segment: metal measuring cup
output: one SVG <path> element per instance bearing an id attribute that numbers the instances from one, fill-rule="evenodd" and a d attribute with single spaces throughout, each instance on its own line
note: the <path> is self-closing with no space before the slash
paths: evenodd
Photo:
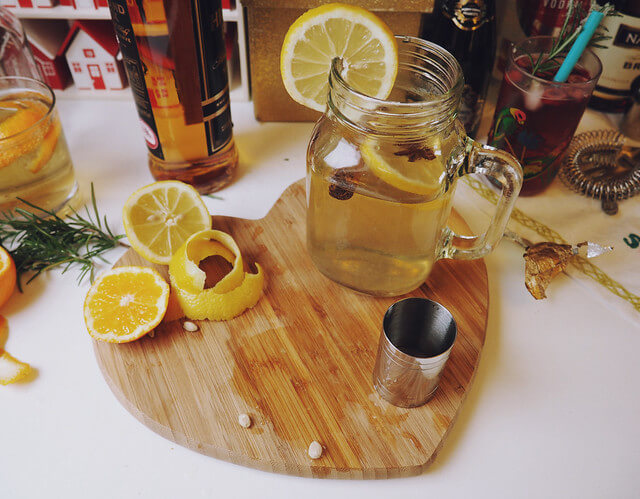
<path id="1" fill-rule="evenodd" d="M 457 325 L 450 312 L 442 305 L 434 301 L 422 298 L 408 298 L 392 304 L 384 315 L 383 327 L 373 374 L 373 384 L 380 396 L 391 404 L 401 407 L 416 407 L 424 404 L 434 395 L 457 335 Z"/>

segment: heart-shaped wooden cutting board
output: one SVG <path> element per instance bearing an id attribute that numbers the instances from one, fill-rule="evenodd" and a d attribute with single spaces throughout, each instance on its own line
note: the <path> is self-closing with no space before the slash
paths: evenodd
<path id="1" fill-rule="evenodd" d="M 303 476 L 342 478 L 384 478 L 418 474 L 433 460 L 457 416 L 473 378 L 484 342 L 488 305 L 487 273 L 483 261 L 439 261 L 424 286 L 407 296 L 424 296 L 440 302 L 450 310 L 458 324 L 458 336 L 438 391 L 428 404 L 411 410 L 394 407 L 379 397 L 373 388 L 371 379 L 384 311 L 397 299 L 368 297 L 335 284 L 315 269 L 305 249 L 305 185 L 299 181 L 287 190 L 265 218 L 257 221 L 213 216 L 213 227 L 231 233 L 241 248 L 246 262 L 260 262 L 268 275 L 264 295 L 255 307 L 227 323 L 202 321 L 198 332 L 186 332 L 179 320 L 160 325 L 153 335 L 129 344 L 95 343 L 95 354 L 107 382 L 120 402 L 141 422 L 163 436 L 186 447 L 217 458 L 260 469 Z M 150 265 L 130 249 L 116 265 Z M 314 439 L 325 447 L 321 459 L 309 459 L 307 448 Z M 247 430 L 238 424 L 238 416 L 244 412 L 250 416 L 254 424 Z M 450 222 L 461 232 L 467 227 L 455 213 Z M 167 268 L 156 266 L 166 278 Z"/>

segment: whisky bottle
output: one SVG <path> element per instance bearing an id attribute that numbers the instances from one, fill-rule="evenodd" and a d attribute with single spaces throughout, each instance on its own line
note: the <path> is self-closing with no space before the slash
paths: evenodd
<path id="1" fill-rule="evenodd" d="M 237 167 L 238 154 L 233 140 L 221 5 L 221 0 L 109 0 L 112 18 L 149 153 L 149 169 L 156 180 L 180 180 L 191 184 L 201 193 L 213 192 L 227 185 L 232 179 Z"/>

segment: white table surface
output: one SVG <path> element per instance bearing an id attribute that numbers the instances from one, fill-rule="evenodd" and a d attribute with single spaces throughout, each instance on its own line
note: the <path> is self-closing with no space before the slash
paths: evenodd
<path id="1" fill-rule="evenodd" d="M 24 294 L 16 293 L 0 312 L 8 318 L 10 327 L 6 350 L 37 368 L 37 376 L 29 382 L 0 388 L 0 499 L 39 498 L 333 497 L 485 497 L 640 498 L 640 328 L 638 323 L 614 314 L 582 286 L 561 275 L 547 301 L 535 302 L 523 286 L 521 249 L 505 241 L 486 259 L 491 297 L 487 332 L 478 372 L 459 417 L 435 462 L 420 477 L 375 481 L 350 481 L 306 479 L 257 471 L 197 454 L 157 435 L 130 415 L 113 396 L 100 373 L 82 317 L 82 304 L 89 284 L 77 284 L 75 272 L 51 272 L 26 286 Z M 116 231 L 122 231 L 120 215 L 123 202 L 134 189 L 152 181 L 146 166 L 146 153 L 133 104 L 128 101 L 60 101 L 60 112 L 83 193 L 94 181 L 99 205 Z M 219 193 L 223 200 L 206 199 L 212 213 L 254 218 L 262 218 L 288 184 L 304 175 L 306 146 L 311 124 L 257 124 L 253 119 L 251 104 L 233 103 L 235 134 L 242 161 L 236 183 Z M 108 259 L 115 262 L 123 250 L 113 250 Z M 477 223 L 472 212 L 464 213 L 472 227 Z"/>

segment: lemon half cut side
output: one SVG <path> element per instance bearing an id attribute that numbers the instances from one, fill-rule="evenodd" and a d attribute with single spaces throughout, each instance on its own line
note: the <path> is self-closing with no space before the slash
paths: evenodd
<path id="1" fill-rule="evenodd" d="M 129 241 L 134 250 L 151 263 L 168 265 L 175 251 L 194 233 L 211 228 L 211 218 L 207 208 L 199 194 L 192 186 L 179 181 L 159 181 L 136 190 L 128 199 L 123 208 L 123 224 Z"/>

